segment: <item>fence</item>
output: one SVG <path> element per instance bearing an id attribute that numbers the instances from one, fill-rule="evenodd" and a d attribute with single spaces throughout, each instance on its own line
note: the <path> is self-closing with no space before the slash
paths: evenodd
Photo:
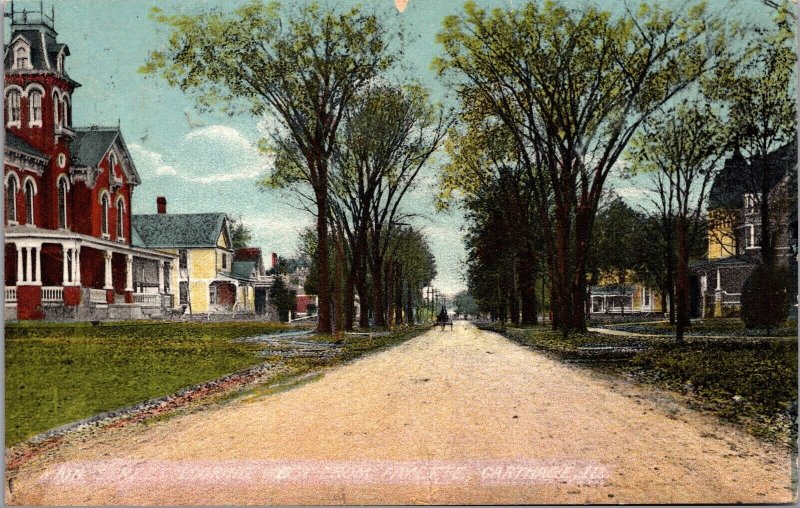
<path id="1" fill-rule="evenodd" d="M 139 304 L 146 306 L 160 307 L 161 303 L 161 295 L 156 293 L 133 293 L 133 302 Z"/>
<path id="2" fill-rule="evenodd" d="M 57 286 L 59 287 L 42 287 L 42 303 L 63 303 L 63 287 Z"/>

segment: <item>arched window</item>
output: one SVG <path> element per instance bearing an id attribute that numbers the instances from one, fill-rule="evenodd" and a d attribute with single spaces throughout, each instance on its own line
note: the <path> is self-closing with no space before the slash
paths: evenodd
<path id="1" fill-rule="evenodd" d="M 124 206 L 124 201 L 122 197 L 119 197 L 116 203 L 116 214 L 117 218 L 116 227 L 116 234 L 117 238 L 124 238 L 124 215 L 125 210 Z"/>
<path id="2" fill-rule="evenodd" d="M 108 235 L 108 222 L 109 202 L 109 198 L 107 194 L 104 194 L 101 199 L 101 206 L 102 210 L 101 213 L 101 233 L 104 235 Z"/>
<path id="3" fill-rule="evenodd" d="M 21 69 L 27 69 L 30 67 L 29 63 L 30 59 L 30 49 L 25 43 L 21 43 L 17 45 L 15 50 L 14 69 L 18 70 Z"/>
<path id="4" fill-rule="evenodd" d="M 34 225 L 34 199 L 35 191 L 33 182 L 30 180 L 26 180 L 24 188 L 25 197 L 26 213 L 26 224 Z"/>
<path id="5" fill-rule="evenodd" d="M 39 90 L 35 90 L 30 92 L 29 96 L 30 112 L 30 125 L 32 126 L 37 125 L 41 126 L 42 122 L 42 94 Z"/>
<path id="6" fill-rule="evenodd" d="M 70 127 L 72 123 L 71 118 L 71 110 L 69 102 L 69 95 L 64 94 L 62 98 L 63 102 L 63 113 L 62 117 L 63 125 L 67 127 Z"/>
<path id="7" fill-rule="evenodd" d="M 17 195 L 19 188 L 18 180 L 14 177 L 12 173 L 7 182 L 6 203 L 6 212 L 8 221 L 17 222 Z"/>
<path id="8" fill-rule="evenodd" d="M 11 90 L 7 96 L 7 112 L 8 124 L 15 124 L 19 125 L 21 120 L 21 93 L 17 90 Z"/>
<path id="9" fill-rule="evenodd" d="M 114 174 L 114 170 L 117 163 L 116 157 L 114 153 L 113 152 L 109 154 L 109 161 L 110 175 L 113 176 Z"/>
<path id="10" fill-rule="evenodd" d="M 63 73 L 64 69 L 64 56 L 63 54 L 59 54 L 57 58 L 57 70 L 59 73 Z"/>
<path id="11" fill-rule="evenodd" d="M 68 186 L 66 177 L 61 177 L 58 182 L 58 224 L 59 228 L 67 229 L 67 198 Z"/>
<path id="12" fill-rule="evenodd" d="M 58 94 L 55 91 L 52 96 L 53 102 L 53 118 L 54 124 L 59 126 L 63 125 L 62 122 L 62 116 L 60 113 L 61 106 Z"/>

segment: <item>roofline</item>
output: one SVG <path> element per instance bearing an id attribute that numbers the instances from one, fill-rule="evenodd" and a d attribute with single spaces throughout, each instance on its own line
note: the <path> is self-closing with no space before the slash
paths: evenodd
<path id="1" fill-rule="evenodd" d="M 8 146 L 7 144 L 4 148 L 4 152 L 5 151 L 13 152 L 22 156 L 32 158 L 42 163 L 42 165 L 47 165 L 49 162 L 49 158 L 38 155 L 31 154 Z"/>

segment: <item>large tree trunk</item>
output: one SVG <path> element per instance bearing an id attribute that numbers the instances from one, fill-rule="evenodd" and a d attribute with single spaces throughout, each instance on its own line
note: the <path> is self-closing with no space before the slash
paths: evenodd
<path id="1" fill-rule="evenodd" d="M 318 240 L 317 253 L 318 281 L 318 321 L 317 332 L 327 334 L 332 332 L 331 313 L 331 304 L 329 262 L 327 187 L 327 168 L 319 167 L 319 181 L 324 182 L 324 185 L 317 185 L 315 189 L 315 195 L 317 203 L 317 234 Z"/>
<path id="2" fill-rule="evenodd" d="M 354 272 L 356 289 L 359 299 L 359 328 L 368 328 L 369 324 L 370 296 L 368 292 L 368 247 L 366 225 L 367 219 L 362 216 L 360 228 L 356 233 L 356 244 L 354 247 Z"/>
<path id="3" fill-rule="evenodd" d="M 571 283 L 572 277 L 570 271 L 569 254 L 570 232 L 571 228 L 568 213 L 563 204 L 556 204 L 556 229 L 555 233 L 556 239 L 556 265 L 554 286 L 561 332 L 566 338 L 572 330 L 573 308 L 571 299 L 574 289 Z"/>
<path id="4" fill-rule="evenodd" d="M 341 242 L 341 237 L 337 235 L 335 246 L 335 263 L 333 277 L 334 317 L 335 330 L 338 334 L 343 330 L 345 317 L 344 300 L 345 300 L 343 279 L 344 280 L 343 268 L 345 263 L 342 243 Z"/>
<path id="5" fill-rule="evenodd" d="M 530 247 L 526 241 L 526 247 L 522 250 L 518 259 L 519 288 L 521 301 L 522 319 L 521 321 L 523 325 L 533 325 L 538 323 L 536 293 L 536 258 Z"/>
<path id="6" fill-rule="evenodd" d="M 414 301 L 414 294 L 409 286 L 407 284 L 405 292 L 405 300 L 407 323 L 412 326 L 415 322 L 414 309 L 413 305 Z"/>
<path id="7" fill-rule="evenodd" d="M 684 341 L 684 334 L 689 322 L 689 282 L 688 261 L 689 255 L 687 241 L 687 226 L 685 218 L 679 217 L 676 223 L 676 228 L 678 248 L 676 274 L 676 291 L 677 309 L 676 338 L 678 342 Z"/>
<path id="8" fill-rule="evenodd" d="M 347 331 L 353 331 L 354 327 L 354 317 L 355 295 L 355 275 L 349 270 L 346 275 L 346 283 L 344 299 L 345 311 L 345 316 L 344 329 Z"/>
<path id="9" fill-rule="evenodd" d="M 386 319 L 384 293 L 383 263 L 377 253 L 373 252 L 371 267 L 372 274 L 373 296 L 374 301 L 373 303 L 374 325 L 377 327 L 386 327 Z"/>
<path id="10" fill-rule="evenodd" d="M 387 306 L 386 310 L 387 324 L 390 327 L 394 326 L 394 282 L 393 263 L 386 263 L 386 270 L 385 274 L 386 286 L 384 295 Z"/>

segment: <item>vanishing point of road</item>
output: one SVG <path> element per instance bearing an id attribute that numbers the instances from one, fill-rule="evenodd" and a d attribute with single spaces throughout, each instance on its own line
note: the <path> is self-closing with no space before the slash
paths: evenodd
<path id="1" fill-rule="evenodd" d="M 452 332 L 435 329 L 398 346 L 327 371 L 322 376 L 288 391 L 251 395 L 161 421 L 98 433 L 90 439 L 69 443 L 47 458 L 35 459 L 18 470 L 11 492 L 6 486 L 6 501 L 16 504 L 78 505 L 83 504 L 269 504 L 730 503 L 792 502 L 791 453 L 785 448 L 764 443 L 732 426 L 688 408 L 677 395 L 615 379 L 544 356 L 460 321 Z"/>

